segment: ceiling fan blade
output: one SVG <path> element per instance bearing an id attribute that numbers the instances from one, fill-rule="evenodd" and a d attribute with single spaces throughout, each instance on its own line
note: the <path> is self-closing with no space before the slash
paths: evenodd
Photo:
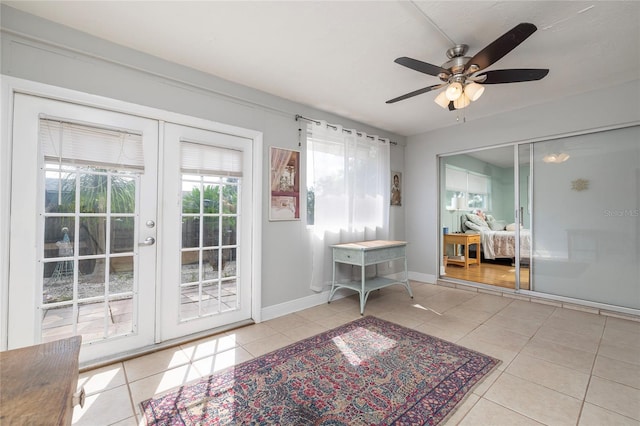
<path id="1" fill-rule="evenodd" d="M 394 62 L 419 72 L 434 76 L 437 76 L 441 73 L 450 74 L 448 70 L 435 65 L 420 61 L 412 58 L 406 57 L 398 57 Z"/>
<path id="2" fill-rule="evenodd" d="M 403 100 L 434 90 L 442 87 L 446 84 L 437 84 L 439 85 L 434 85 L 423 88 L 392 99 L 385 102 L 388 104 L 394 103 Z"/>
<path id="3" fill-rule="evenodd" d="M 536 31 L 537 27 L 533 24 L 529 23 L 520 23 L 487 46 L 468 61 L 465 67 L 465 74 L 469 71 L 470 66 L 475 64 L 478 68 L 475 72 L 486 68 L 499 60 L 516 47 Z"/>
<path id="4" fill-rule="evenodd" d="M 545 77 L 549 71 L 548 69 L 507 69 L 503 70 L 498 70 L 488 71 L 475 77 L 481 77 L 486 76 L 486 79 L 480 83 L 482 84 L 496 84 L 534 81 L 539 80 Z"/>

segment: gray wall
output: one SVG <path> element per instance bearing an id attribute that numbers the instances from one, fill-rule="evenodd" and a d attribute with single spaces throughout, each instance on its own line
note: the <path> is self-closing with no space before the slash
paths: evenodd
<path id="1" fill-rule="evenodd" d="M 302 105 L 116 45 L 2 5 L 1 9 L 2 37 L 1 70 L 2 74 L 93 94 L 263 132 L 264 150 L 263 168 L 264 172 L 263 204 L 262 307 L 269 307 L 312 295 L 309 285 L 311 270 L 305 222 L 268 222 L 268 147 L 273 146 L 302 150 L 304 163 L 304 146 L 298 147 L 298 129 L 306 124 L 294 120 L 295 114 L 321 119 L 388 138 L 400 144 L 391 147 L 391 169 L 405 173 L 404 160 L 405 138 L 339 116 Z M 390 209 L 391 238 L 404 239 L 404 206 Z M 6 252 L 6 241 L 2 241 L 2 250 Z M 8 199 L 6 194 L 1 194 L 3 203 Z M 307 216 L 304 209 L 300 217 Z M 2 152 L 9 152 L 5 145 Z M 7 172 L 0 170 L 3 177 Z"/>
<path id="2" fill-rule="evenodd" d="M 405 156 L 406 230 L 412 250 L 407 254 L 411 276 L 417 279 L 434 280 L 438 273 L 438 237 L 439 229 L 437 200 L 438 194 L 438 172 L 437 155 L 522 141 L 530 141 L 626 123 L 640 121 L 640 79 L 624 84 L 510 112 L 497 116 L 472 121 L 414 136 L 408 138 Z M 476 104 L 473 108 L 481 108 L 481 104 Z"/>

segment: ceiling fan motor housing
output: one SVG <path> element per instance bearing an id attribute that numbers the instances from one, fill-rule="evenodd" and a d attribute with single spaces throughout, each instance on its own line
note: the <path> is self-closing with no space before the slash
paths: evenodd
<path id="1" fill-rule="evenodd" d="M 445 73 L 441 73 L 437 76 L 444 82 L 461 81 L 465 66 L 471 58 L 466 56 L 464 56 L 468 50 L 468 45 L 464 44 L 460 44 L 447 50 L 446 54 L 449 59 L 450 60 L 442 64 L 441 68 L 449 70 L 450 74 Z"/>

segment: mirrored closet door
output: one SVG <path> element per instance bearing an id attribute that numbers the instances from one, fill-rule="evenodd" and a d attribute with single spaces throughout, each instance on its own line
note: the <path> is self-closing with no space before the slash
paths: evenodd
<path id="1" fill-rule="evenodd" d="M 636 314 L 640 312 L 640 193 L 640 127 L 636 124 L 539 141 L 440 156 L 440 206 L 442 255 L 441 278 L 502 287 L 564 301 L 574 300 L 598 308 Z"/>
<path id="2" fill-rule="evenodd" d="M 519 207 L 528 208 L 525 189 L 520 203 L 516 204 L 516 187 L 528 186 L 528 168 L 518 175 L 515 158 L 523 157 L 523 167 L 529 162 L 528 152 L 518 152 L 514 146 L 506 146 L 440 157 L 441 186 L 442 262 L 443 277 L 462 280 L 514 289 L 518 288 L 517 271 L 521 270 L 520 275 L 528 283 L 528 264 L 516 262 L 518 248 L 515 243 L 522 217 L 522 225 L 530 216 L 520 215 Z"/>
<path id="3" fill-rule="evenodd" d="M 534 201 L 533 222 L 535 241 L 532 269 L 534 290 L 558 298 L 569 298 L 583 300 L 595 306 L 637 313 L 640 309 L 640 135 L 640 126 L 636 125 L 545 141 L 533 144 L 533 178 L 532 193 Z"/>
<path id="4" fill-rule="evenodd" d="M 516 235 L 514 235 L 513 244 L 517 253 L 519 261 L 518 263 L 514 257 L 514 263 L 516 270 L 516 274 L 519 278 L 516 288 L 524 290 L 532 290 L 530 275 L 532 236 L 531 216 L 532 212 L 532 194 L 531 187 L 532 183 L 531 174 L 531 144 L 522 144 L 516 146 L 517 154 L 517 162 L 518 166 L 514 171 L 518 184 L 515 189 L 516 190 L 517 208 L 516 213 L 518 220 L 519 226 L 515 228 Z"/>

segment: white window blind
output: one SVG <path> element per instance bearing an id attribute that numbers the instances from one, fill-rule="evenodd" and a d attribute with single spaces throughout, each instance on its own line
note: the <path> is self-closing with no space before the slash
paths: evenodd
<path id="1" fill-rule="evenodd" d="M 461 192 L 467 192 L 467 172 L 462 170 L 454 169 L 446 166 L 446 189 L 450 191 Z"/>
<path id="2" fill-rule="evenodd" d="M 487 176 L 474 174 L 475 173 L 468 173 L 468 193 L 484 194 L 488 194 L 489 192 L 488 184 L 488 180 Z"/>
<path id="3" fill-rule="evenodd" d="M 88 165 L 109 168 L 144 170 L 144 159 L 141 135 L 122 131 L 98 128 L 79 124 L 64 122 L 41 118 L 39 122 L 39 134 L 41 151 L 46 161 L 53 161 L 60 163 Z"/>
<path id="4" fill-rule="evenodd" d="M 182 141 L 181 144 L 181 171 L 184 173 L 200 175 L 213 175 L 242 177 L 242 152 L 238 150 L 195 143 Z"/>

